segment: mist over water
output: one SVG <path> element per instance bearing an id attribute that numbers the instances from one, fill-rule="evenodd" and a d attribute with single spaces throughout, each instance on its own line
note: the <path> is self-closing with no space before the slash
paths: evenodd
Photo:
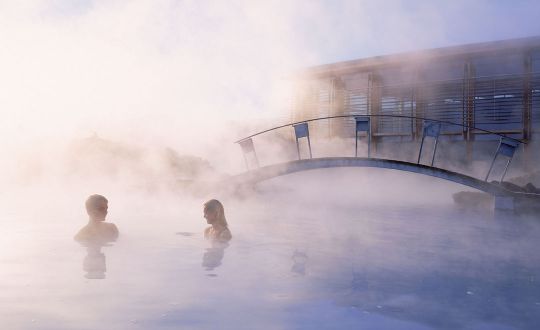
<path id="1" fill-rule="evenodd" d="M 273 329 L 356 328 L 379 329 L 533 329 L 540 321 L 539 256 L 535 252 L 540 229 L 536 218 L 494 214 L 491 209 L 462 210 L 452 204 L 452 194 L 465 188 L 415 174 L 373 169 L 324 169 L 275 178 L 241 193 L 217 188 L 219 183 L 244 169 L 242 154 L 233 141 L 254 132 L 291 121 L 285 102 L 291 91 L 291 75 L 304 66 L 451 44 L 524 36 L 538 31 L 534 11 L 522 4 L 513 9 L 520 21 L 507 19 L 505 10 L 488 7 L 487 2 L 413 5 L 403 1 L 377 2 L 234 2 L 58 1 L 0 2 L 0 99 L 2 154 L 0 158 L 0 225 L 5 236 L 0 241 L 0 328 L 5 329 L 167 329 L 188 328 Z M 110 200 L 107 221 L 117 225 L 121 234 L 117 242 L 83 247 L 72 238 L 88 221 L 83 201 L 96 192 Z M 214 197 L 223 202 L 233 238 L 227 245 L 204 240 L 203 203 Z M 296 159 L 296 148 L 287 131 L 256 140 L 261 164 Z M 327 156 L 353 156 L 352 142 L 338 139 L 314 143 L 314 153 Z M 474 35 L 470 32 L 478 26 L 492 27 L 489 34 Z M 456 25 L 455 17 L 464 17 L 464 8 L 475 15 Z M 492 15 L 480 24 L 476 13 L 486 10 Z M 414 152 L 403 149 L 399 154 L 411 158 Z M 516 29 L 526 25 L 530 31 Z"/>
<path id="2" fill-rule="evenodd" d="M 425 329 L 437 328 L 492 329 L 534 328 L 539 320 L 540 296 L 537 281 L 540 272 L 538 256 L 534 252 L 540 229 L 536 219 L 493 214 L 491 210 L 459 210 L 451 203 L 451 193 L 462 187 L 437 180 L 378 169 L 333 169 L 300 173 L 270 180 L 259 185 L 256 194 L 240 197 L 229 195 L 217 196 L 224 204 L 233 239 L 229 244 L 217 245 L 203 239 L 202 230 L 207 226 L 202 216 L 202 198 L 162 191 L 149 193 L 125 189 L 103 191 L 109 200 L 108 221 L 116 224 L 120 230 L 119 240 L 96 251 L 79 245 L 71 237 L 88 221 L 82 203 L 87 194 L 86 187 L 74 188 L 69 196 L 57 190 L 25 190 L 24 203 L 3 207 L 2 226 L 8 234 L 1 244 L 2 321 L 11 329 L 92 329 L 105 324 L 112 329 L 210 328 L 220 325 L 230 328 L 255 328 L 263 324 L 269 328 L 347 328 L 351 327 Z"/>

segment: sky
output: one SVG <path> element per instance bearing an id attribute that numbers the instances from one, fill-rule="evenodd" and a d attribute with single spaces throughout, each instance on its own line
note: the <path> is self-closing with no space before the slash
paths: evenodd
<path id="1" fill-rule="evenodd" d="M 279 123 L 286 117 L 286 99 L 290 89 L 290 74 L 303 67 L 373 56 L 454 45 L 540 35 L 539 3 L 535 1 L 398 1 L 280 1 L 233 0 L 229 1 L 124 1 L 58 0 L 0 1 L 0 115 L 0 138 L 8 158 L 21 150 L 33 150 L 96 134 L 103 137 L 132 143 L 165 145 L 192 153 L 217 149 L 208 146 L 217 143 L 230 143 L 250 132 L 253 126 L 264 127 Z"/>

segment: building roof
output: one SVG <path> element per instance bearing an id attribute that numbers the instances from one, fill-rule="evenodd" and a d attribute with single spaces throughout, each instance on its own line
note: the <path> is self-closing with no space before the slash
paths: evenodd
<path id="1" fill-rule="evenodd" d="M 511 50 L 525 50 L 535 48 L 540 48 L 540 36 L 470 44 L 408 52 L 353 60 L 334 63 L 310 67 L 299 71 L 297 76 L 301 78 L 309 78 L 324 77 L 340 75 L 352 72 L 364 71 L 368 71 L 381 66 L 405 65 L 409 65 L 422 62 L 447 58 L 464 57 L 472 55 L 503 52 Z"/>

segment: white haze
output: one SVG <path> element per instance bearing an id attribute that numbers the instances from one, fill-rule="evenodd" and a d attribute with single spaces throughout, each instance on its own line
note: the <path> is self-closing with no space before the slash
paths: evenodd
<path id="1" fill-rule="evenodd" d="M 538 257 L 524 253 L 535 243 L 539 225 L 527 221 L 522 240 L 508 239 L 506 228 L 492 227 L 491 212 L 467 214 L 454 210 L 450 195 L 464 187 L 420 176 L 374 169 L 338 169 L 307 172 L 271 180 L 245 195 L 230 196 L 203 189 L 184 194 L 183 172 L 176 172 L 174 162 L 187 161 L 203 171 L 193 175 L 204 180 L 243 171 L 243 157 L 233 141 L 252 132 L 289 121 L 285 101 L 293 72 L 306 66 L 417 49 L 526 36 L 540 32 L 536 2 L 518 2 L 511 10 L 488 1 L 467 2 L 353 1 L 0 1 L 0 138 L 2 142 L 0 216 L 7 238 L 2 242 L 0 284 L 2 291 L 0 321 L 5 319 L 10 328 L 93 329 L 111 321 L 111 329 L 142 328 L 175 328 L 177 324 L 161 322 L 171 308 L 186 327 L 225 325 L 253 328 L 265 320 L 280 328 L 292 328 L 299 319 L 285 311 L 291 305 L 299 310 L 304 328 L 320 316 L 328 328 L 336 328 L 332 320 L 346 316 L 350 327 L 381 325 L 365 314 L 379 311 L 377 293 L 362 310 L 341 309 L 333 305 L 340 298 L 364 301 L 363 292 L 350 296 L 351 269 L 361 273 L 363 266 L 377 276 L 381 268 L 414 273 L 411 288 L 436 272 L 458 274 L 458 283 L 470 279 L 476 286 L 483 277 L 467 274 L 470 257 L 480 275 L 513 279 L 497 269 L 498 262 L 511 260 L 537 276 Z M 91 193 L 101 193 L 111 201 L 108 220 L 117 224 L 121 234 L 115 246 L 103 248 L 107 256 L 107 280 L 94 282 L 83 279 L 84 250 L 71 241 L 74 233 L 87 222 L 83 201 Z M 200 206 L 208 197 L 223 200 L 234 238 L 215 277 L 209 279 L 200 264 L 207 244 L 200 234 L 205 225 Z M 267 137 L 260 140 L 261 160 L 271 162 L 295 158 L 295 145 L 275 143 Z M 309 255 L 306 278 L 291 272 L 291 255 L 296 249 Z M 315 152 L 352 152 L 350 141 L 336 148 L 329 144 L 314 146 Z M 459 301 L 446 307 L 458 310 L 462 327 L 471 320 Z M 515 322 L 512 303 L 500 307 Z M 412 312 L 425 311 L 421 293 Z M 481 247 L 485 233 L 494 237 L 486 250 Z M 468 298 L 468 287 L 463 284 L 458 293 Z M 485 270 L 481 261 L 486 254 L 491 260 Z M 399 298 L 413 295 L 396 289 Z M 136 319 L 147 319 L 148 323 L 137 326 Z M 209 308 L 218 315 L 208 319 Z M 180 236 L 173 233 L 184 232 L 194 236 Z M 496 249 L 498 242 L 509 249 Z"/>
<path id="2" fill-rule="evenodd" d="M 0 2 L 0 40 L 3 50 L 0 54 L 0 110 L 2 117 L 0 128 L 3 150 L 2 165 L 8 167 L 8 175 L 22 162 L 47 160 L 49 154 L 58 162 L 63 148 L 74 139 L 88 137 L 95 133 L 102 138 L 140 146 L 171 147 L 180 152 L 204 157 L 222 171 L 237 171 L 242 164 L 239 151 L 232 141 L 258 128 L 263 128 L 287 121 L 286 101 L 291 74 L 300 67 L 342 60 L 461 43 L 525 36 L 538 30 L 536 20 L 521 19 L 533 13 L 534 3 L 522 2 L 513 6 L 508 18 L 505 10 L 486 1 L 438 4 L 427 1 L 412 4 L 407 1 L 342 1 L 338 2 L 286 1 L 261 2 L 243 1 L 44 1 Z"/>

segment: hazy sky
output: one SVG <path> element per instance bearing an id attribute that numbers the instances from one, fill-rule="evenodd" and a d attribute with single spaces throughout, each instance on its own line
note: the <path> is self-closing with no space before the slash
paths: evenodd
<path id="1" fill-rule="evenodd" d="M 119 1 L 36 0 L 36 1 L 0 1 L 0 103 L 0 139 L 14 146 L 57 139 L 88 136 L 94 132 L 106 137 L 142 142 L 171 143 L 176 147 L 214 138 L 230 128 L 229 122 L 254 122 L 277 117 L 283 112 L 282 97 L 287 91 L 287 75 L 299 67 L 412 50 L 535 35 L 540 34 L 540 4 L 535 1 L 261 1 L 243 0 L 221 1 Z"/>
<path id="2" fill-rule="evenodd" d="M 498 1 L 494 0 L 456 1 L 443 1 L 411 0 L 409 1 L 321 1 L 315 16 L 303 16 L 297 24 L 299 30 L 305 39 L 310 51 L 318 53 L 320 62 L 331 62 L 427 48 L 443 47 L 453 45 L 540 35 L 540 23 L 535 17 L 540 8 L 538 1 Z"/>

